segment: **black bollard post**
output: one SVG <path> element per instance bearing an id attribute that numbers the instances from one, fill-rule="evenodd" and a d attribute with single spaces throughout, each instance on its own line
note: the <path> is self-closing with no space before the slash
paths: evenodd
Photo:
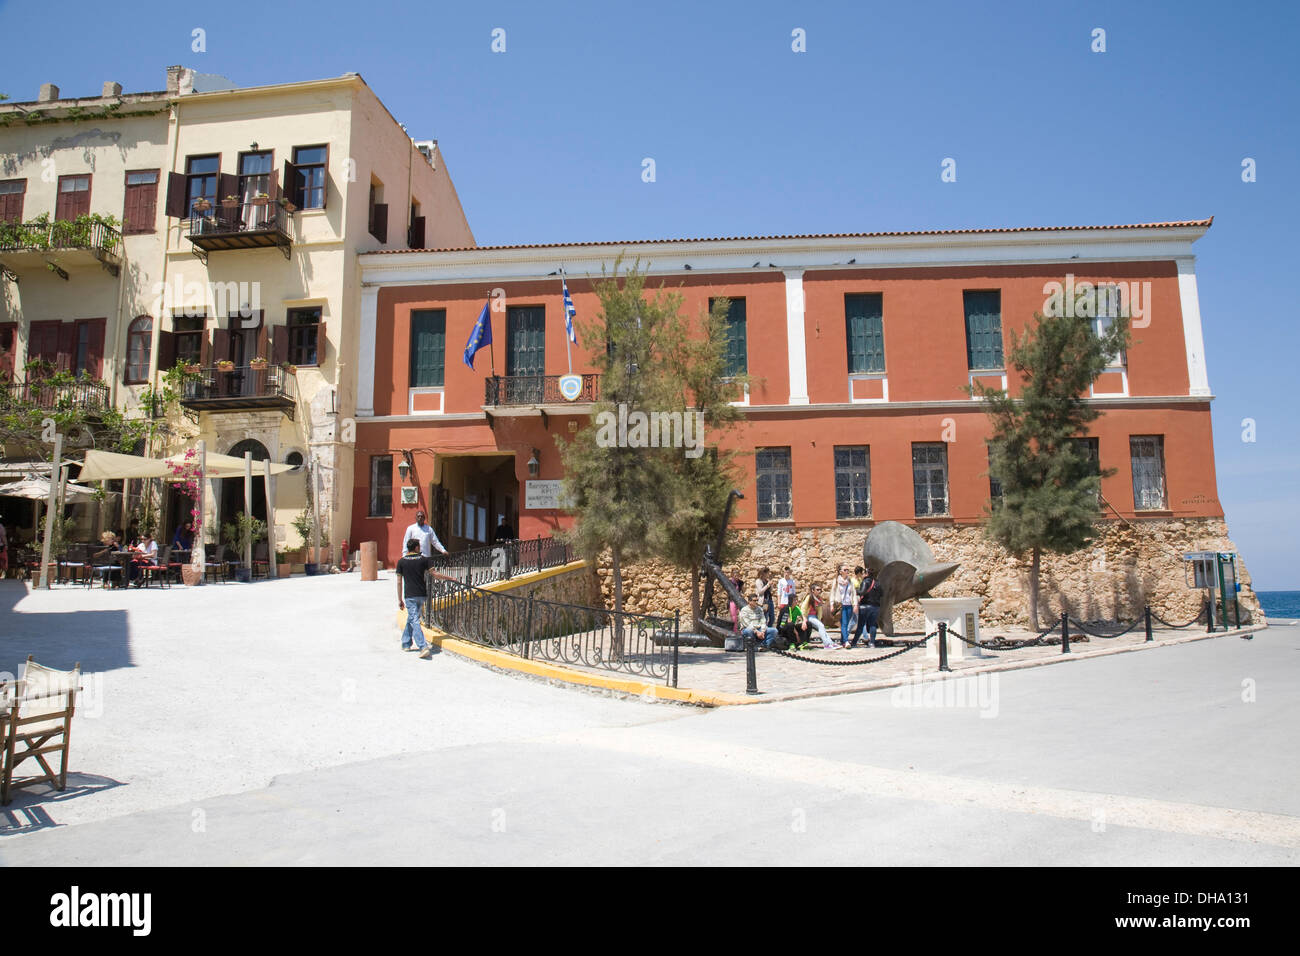
<path id="1" fill-rule="evenodd" d="M 1204 608 L 1207 619 L 1207 625 L 1206 632 L 1210 633 L 1214 632 L 1213 607 L 1212 602 L 1208 598 L 1205 602 Z"/>
<path id="2" fill-rule="evenodd" d="M 746 694 L 751 695 L 758 695 L 758 691 L 756 675 L 756 660 L 755 637 L 751 635 L 745 638 L 746 660 L 746 675 L 747 683 Z"/>
<path id="3" fill-rule="evenodd" d="M 680 633 L 680 611 L 676 610 L 674 616 L 673 644 L 672 651 L 671 674 L 671 686 L 675 689 L 678 685 L 679 645 Z"/>
<path id="4" fill-rule="evenodd" d="M 950 672 L 951 668 L 948 665 L 947 642 L 947 623 L 941 620 L 938 625 L 938 645 L 939 667 L 939 672 Z"/>
<path id="5" fill-rule="evenodd" d="M 1149 642 L 1153 641 L 1152 624 L 1152 614 L 1149 605 L 1147 605 L 1144 610 L 1145 618 L 1145 640 Z"/>
<path id="6" fill-rule="evenodd" d="M 1062 647 L 1062 654 L 1070 654 L 1069 641 L 1068 611 L 1063 611 L 1061 617 Z"/>

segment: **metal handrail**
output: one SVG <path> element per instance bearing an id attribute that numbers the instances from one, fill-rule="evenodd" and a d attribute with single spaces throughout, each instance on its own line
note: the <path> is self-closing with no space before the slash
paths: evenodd
<path id="1" fill-rule="evenodd" d="M 559 375 L 533 375 L 491 376 L 485 379 L 485 406 L 514 406 L 547 404 L 562 405 L 569 402 L 590 403 L 597 401 L 599 397 L 600 374 L 587 373 L 582 375 L 582 386 L 577 396 L 571 400 L 564 397 L 559 390 Z"/>

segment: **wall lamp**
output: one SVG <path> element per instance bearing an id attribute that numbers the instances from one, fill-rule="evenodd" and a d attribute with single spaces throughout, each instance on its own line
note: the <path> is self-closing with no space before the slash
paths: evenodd
<path id="1" fill-rule="evenodd" d="M 397 466 L 399 475 L 402 481 L 406 481 L 412 468 L 412 453 L 408 450 L 402 450 L 403 459 Z"/>
<path id="2" fill-rule="evenodd" d="M 539 450 L 533 447 L 531 457 L 526 463 L 529 477 L 537 477 L 540 469 Z"/>

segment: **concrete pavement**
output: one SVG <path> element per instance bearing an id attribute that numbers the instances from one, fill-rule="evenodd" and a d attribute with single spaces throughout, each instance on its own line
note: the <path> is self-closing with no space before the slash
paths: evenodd
<path id="1" fill-rule="evenodd" d="M 391 621 L 391 579 L 372 585 L 335 577 L 172 593 L 208 611 L 270 601 L 270 631 L 198 638 L 173 650 L 147 627 L 160 607 L 134 603 L 140 592 L 122 596 L 130 661 L 107 686 L 138 691 L 155 710 L 153 724 L 163 743 L 120 749 L 112 694 L 105 694 L 102 730 L 79 718 L 72 767 L 125 784 L 50 797 L 20 796 L 5 815 L 11 836 L 0 838 L 0 864 L 558 863 L 1135 864 L 1294 864 L 1300 861 L 1299 746 L 1290 730 L 1300 709 L 1300 628 L 1270 628 L 1248 641 L 1232 638 L 994 675 L 948 699 L 919 687 L 716 711 L 604 698 L 492 673 L 443 654 L 426 663 L 397 651 L 391 624 L 371 625 L 370 611 Z M 209 699 L 221 686 L 283 670 L 293 691 L 281 702 L 270 688 Z M 15 657 L 9 626 L 15 617 L 55 612 L 39 594 L 0 619 L 0 652 Z M 198 657 L 210 671 L 179 692 L 171 668 L 194 675 Z M 339 679 L 354 680 L 358 707 L 339 699 Z"/>

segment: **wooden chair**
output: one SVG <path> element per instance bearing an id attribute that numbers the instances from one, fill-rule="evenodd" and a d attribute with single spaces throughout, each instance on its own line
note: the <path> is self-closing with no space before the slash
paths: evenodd
<path id="1" fill-rule="evenodd" d="M 11 803 L 13 789 L 52 782 L 57 790 L 65 790 L 71 727 L 80 676 L 80 663 L 70 671 L 61 671 L 38 665 L 29 654 L 15 689 L 0 693 L 0 708 L 5 708 L 4 699 L 10 701 L 4 721 L 4 744 L 2 772 L 0 776 L 0 805 Z M 15 768 L 33 758 L 45 773 L 13 779 Z M 59 768 L 54 770 L 46 756 L 59 754 Z"/>

